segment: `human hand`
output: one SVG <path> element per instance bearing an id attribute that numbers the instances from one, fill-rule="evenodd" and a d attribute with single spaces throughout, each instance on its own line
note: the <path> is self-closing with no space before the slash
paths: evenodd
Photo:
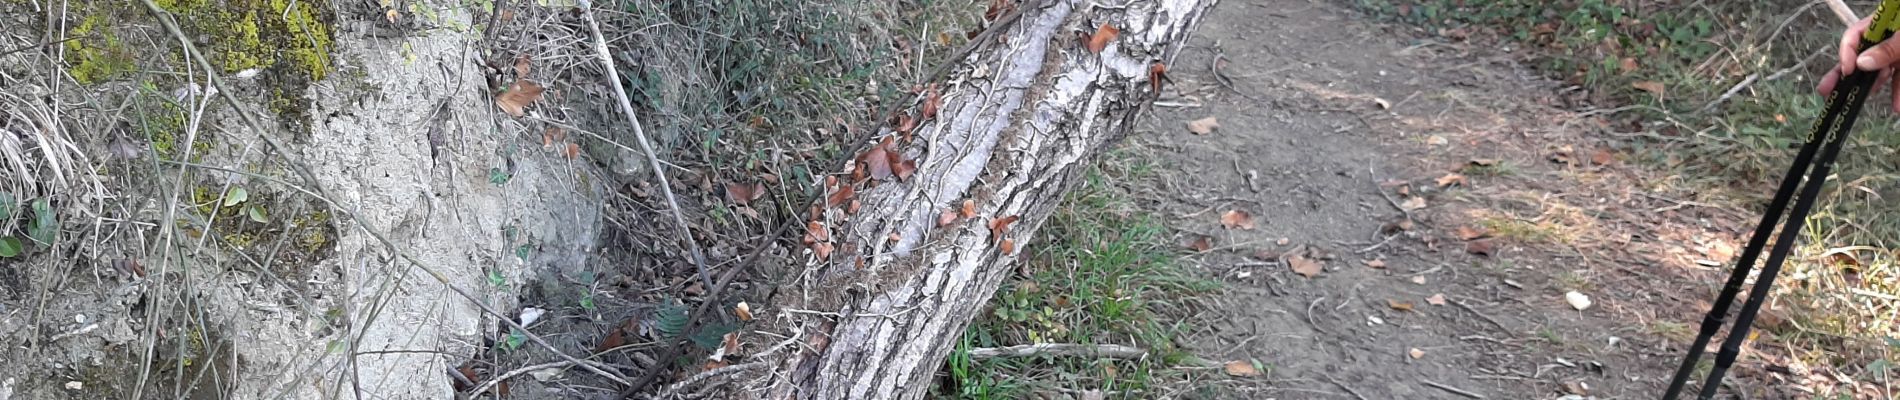
<path id="1" fill-rule="evenodd" d="M 1877 71 L 1879 75 L 1876 82 L 1884 82 L 1893 87 L 1893 110 L 1900 114 L 1900 87 L 1891 78 L 1895 65 L 1900 62 L 1900 40 L 1890 40 L 1884 41 L 1864 51 L 1858 48 L 1862 37 L 1872 21 L 1871 17 L 1861 19 L 1849 26 L 1840 39 L 1838 51 L 1839 57 L 1837 65 L 1824 76 L 1816 89 L 1824 96 L 1829 95 L 1838 84 L 1842 77 L 1855 70 L 1866 71 Z"/>

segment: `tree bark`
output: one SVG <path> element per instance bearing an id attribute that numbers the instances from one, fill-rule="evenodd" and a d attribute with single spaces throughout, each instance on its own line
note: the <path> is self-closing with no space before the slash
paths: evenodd
<path id="1" fill-rule="evenodd" d="M 916 163 L 915 173 L 906 178 L 850 180 L 863 165 L 848 164 L 819 205 L 810 225 L 811 258 L 793 287 L 781 289 L 778 321 L 788 321 L 797 344 L 762 361 L 773 364 L 771 373 L 739 379 L 755 394 L 774 399 L 916 399 L 925 395 L 956 339 L 990 298 L 1089 159 L 1125 135 L 1162 86 L 1154 82 L 1216 0 L 1168 0 L 1109 2 L 1098 0 L 1024 0 L 1020 17 L 994 29 L 998 34 L 961 59 L 942 86 L 938 116 L 930 119 L 931 95 L 923 95 L 914 133 L 884 129 L 877 137 L 898 139 L 886 149 Z M 961 215 L 968 200 L 975 216 Z M 1105 35 L 1103 25 L 1111 26 L 1120 33 Z"/>

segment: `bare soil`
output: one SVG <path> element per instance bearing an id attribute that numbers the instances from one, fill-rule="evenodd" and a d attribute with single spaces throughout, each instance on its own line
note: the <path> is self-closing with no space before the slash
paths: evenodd
<path id="1" fill-rule="evenodd" d="M 1180 96 L 1162 99 L 1149 123 L 1152 133 L 1135 137 L 1130 147 L 1158 154 L 1164 169 L 1151 181 L 1130 183 L 1154 213 L 1173 224 L 1185 246 L 1209 236 L 1208 250 L 1189 249 L 1191 263 L 1230 284 L 1205 334 L 1187 339 L 1203 356 L 1217 362 L 1255 360 L 1271 368 L 1264 378 L 1241 378 L 1239 397 L 1400 399 L 1459 398 L 1458 390 L 1495 398 L 1650 398 L 1663 390 L 1723 271 L 1697 264 L 1727 265 L 1750 213 L 1672 199 L 1696 197 L 1670 185 L 1670 178 L 1633 162 L 1606 122 L 1572 110 L 1581 95 L 1512 62 L 1516 56 L 1480 46 L 1421 38 L 1407 28 L 1370 23 L 1339 4 L 1283 0 L 1224 3 L 1201 28 L 1189 51 L 1169 69 Z M 1747 351 L 1729 389 L 1748 388 L 1750 398 L 1762 398 L 1768 362 Z M 1256 228 L 1222 226 L 1230 209 L 1249 213 Z M 1218 119 L 1219 130 L 1195 135 L 1185 124 L 1208 116 Z M 1318 261 L 1325 270 L 1309 278 L 1291 271 L 1300 258 Z M 1571 289 L 1589 297 L 1594 305 L 1579 311 L 1563 298 Z"/>

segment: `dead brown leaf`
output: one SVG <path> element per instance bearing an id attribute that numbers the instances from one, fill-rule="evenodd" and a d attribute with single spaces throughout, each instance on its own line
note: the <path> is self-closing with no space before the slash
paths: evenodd
<path id="1" fill-rule="evenodd" d="M 830 254 L 834 251 L 834 246 L 828 242 L 820 242 L 813 245 L 812 249 L 816 258 L 819 260 L 824 260 L 828 259 Z"/>
<path id="2" fill-rule="evenodd" d="M 516 79 L 525 79 L 531 70 L 531 56 L 524 53 L 519 55 L 514 61 L 513 67 L 516 73 Z"/>
<path id="3" fill-rule="evenodd" d="M 1212 238 L 1204 235 L 1195 235 L 1193 238 L 1184 243 L 1183 246 L 1197 252 L 1206 252 L 1212 248 Z"/>
<path id="4" fill-rule="evenodd" d="M 1457 228 L 1456 233 L 1457 237 L 1461 240 L 1473 240 L 1488 237 L 1491 233 L 1486 229 L 1481 227 L 1465 226 L 1461 226 Z"/>
<path id="5" fill-rule="evenodd" d="M 938 220 L 938 226 L 947 226 L 954 223 L 958 220 L 957 214 L 953 211 L 949 210 L 945 210 L 940 216 Z"/>
<path id="6" fill-rule="evenodd" d="M 1494 245 L 1490 239 L 1480 239 L 1478 240 L 1473 240 L 1466 243 L 1466 252 L 1475 255 L 1489 256 L 1494 255 Z"/>
<path id="7" fill-rule="evenodd" d="M 1323 271 L 1323 263 L 1319 261 L 1296 255 L 1288 258 L 1287 263 L 1292 271 L 1307 278 L 1311 278 L 1319 274 Z"/>
<path id="8" fill-rule="evenodd" d="M 1220 126 L 1216 117 L 1211 116 L 1191 121 L 1186 124 L 1186 129 L 1190 132 L 1197 135 L 1203 135 L 1211 133 L 1220 128 Z"/>
<path id="9" fill-rule="evenodd" d="M 1414 307 L 1413 303 L 1406 302 L 1402 302 L 1395 300 L 1391 299 L 1387 299 L 1387 301 L 1389 308 L 1399 311 L 1411 311 Z"/>
<path id="10" fill-rule="evenodd" d="M 1227 229 L 1254 230 L 1256 226 L 1253 217 L 1248 213 L 1242 210 L 1235 209 L 1226 212 L 1222 214 L 1220 221 L 1223 227 Z"/>
<path id="11" fill-rule="evenodd" d="M 829 240 L 829 235 L 823 224 L 817 221 L 809 221 L 807 225 L 808 234 L 813 242 L 817 243 L 828 242 Z"/>
<path id="12" fill-rule="evenodd" d="M 1437 179 L 1436 182 L 1439 187 L 1462 186 L 1466 185 L 1468 180 L 1466 176 L 1458 173 L 1449 173 Z"/>
<path id="13" fill-rule="evenodd" d="M 928 120 L 936 116 L 942 103 L 941 94 L 937 84 L 933 84 L 926 90 L 926 96 L 922 104 L 920 120 Z"/>
<path id="14" fill-rule="evenodd" d="M 534 82 L 523 79 L 518 79 L 505 91 L 496 97 L 495 102 L 497 106 L 510 115 L 516 117 L 524 116 L 526 107 L 538 101 L 542 96 L 544 89 Z"/>
<path id="15" fill-rule="evenodd" d="M 1008 226 L 1012 223 L 1018 220 L 1021 216 L 1014 215 L 992 220 L 989 225 L 992 237 L 1000 238 L 1006 234 Z"/>
<path id="16" fill-rule="evenodd" d="M 728 183 L 725 186 L 729 200 L 736 204 L 743 205 L 760 198 L 766 194 L 766 190 L 765 185 L 761 183 L 749 184 Z"/>
<path id="17" fill-rule="evenodd" d="M 1149 72 L 1149 78 L 1151 82 L 1151 90 L 1158 95 L 1161 90 L 1162 81 L 1165 77 L 1167 67 L 1165 64 L 1157 62 L 1151 65 Z"/>
<path id="18" fill-rule="evenodd" d="M 1111 42 L 1119 35 L 1119 29 L 1109 24 L 1103 23 L 1093 35 L 1091 35 L 1087 44 L 1088 48 L 1091 53 L 1102 53 L 1110 42 Z"/>
<path id="19" fill-rule="evenodd" d="M 725 355 L 732 355 L 737 353 L 740 349 L 740 344 L 738 340 L 739 331 L 734 331 L 726 334 L 723 337 L 721 350 L 724 350 Z"/>
<path id="20" fill-rule="evenodd" d="M 1441 306 L 1446 304 L 1446 300 L 1445 296 L 1441 293 L 1435 294 L 1427 298 L 1426 301 L 1429 304 L 1437 306 Z"/>
<path id="21" fill-rule="evenodd" d="M 840 185 L 827 199 L 826 207 L 836 206 L 844 204 L 855 195 L 855 191 L 851 185 Z"/>
<path id="22" fill-rule="evenodd" d="M 1000 244 L 1000 249 L 1003 255 L 1007 255 L 1014 254 L 1014 243 L 1012 239 L 1004 239 Z"/>
<path id="23" fill-rule="evenodd" d="M 904 160 L 902 161 L 891 165 L 893 174 L 901 181 L 906 180 L 912 175 L 913 175 L 916 169 L 916 160 Z"/>
<path id="24" fill-rule="evenodd" d="M 1228 375 L 1236 377 L 1256 377 L 1261 375 L 1261 371 L 1254 367 L 1251 362 L 1243 360 L 1238 360 L 1225 363 L 1223 370 Z"/>
<path id="25" fill-rule="evenodd" d="M 609 331 L 609 334 L 598 343 L 594 350 L 594 353 L 604 352 L 621 346 L 625 344 L 623 329 L 616 327 Z"/>
<path id="26" fill-rule="evenodd" d="M 1626 57 L 1622 59 L 1621 58 L 1619 68 L 1625 73 L 1634 72 L 1640 68 L 1635 58 L 1631 57 Z"/>
<path id="27" fill-rule="evenodd" d="M 975 204 L 973 199 L 967 199 L 962 202 L 959 213 L 961 218 L 972 218 L 976 216 Z"/>
<path id="28" fill-rule="evenodd" d="M 1425 354 L 1423 350 L 1416 348 L 1411 348 L 1408 352 L 1408 356 L 1413 359 L 1418 359 L 1422 358 Z"/>
<path id="29" fill-rule="evenodd" d="M 1372 268 L 1379 269 L 1383 269 L 1387 266 L 1386 262 L 1382 259 L 1364 260 L 1365 265 Z"/>
<path id="30" fill-rule="evenodd" d="M 742 321 L 749 321 L 754 319 L 748 303 L 741 301 L 735 305 L 734 310 L 736 316 Z"/>
<path id="31" fill-rule="evenodd" d="M 1413 211 L 1425 208 L 1427 205 L 1426 201 L 1423 197 L 1413 196 L 1414 197 L 1409 197 L 1405 200 L 1401 202 L 1400 207 L 1408 211 Z"/>
<path id="32" fill-rule="evenodd" d="M 1653 81 L 1640 81 L 1631 84 L 1631 87 L 1641 90 L 1646 91 L 1659 96 L 1664 94 L 1665 88 L 1664 83 Z"/>
<path id="33" fill-rule="evenodd" d="M 867 171 L 869 177 L 879 180 L 887 180 L 893 177 L 889 151 L 890 146 L 893 142 L 894 137 L 887 137 L 878 144 L 861 153 L 856 159 L 858 167 Z"/>
<path id="34" fill-rule="evenodd" d="M 576 143 L 570 142 L 564 147 L 563 156 L 568 159 L 574 159 L 578 157 L 580 153 L 580 146 Z"/>
<path id="35" fill-rule="evenodd" d="M 1607 165 L 1614 161 L 1614 154 L 1609 149 L 1599 148 L 1593 152 L 1589 160 L 1595 165 Z"/>

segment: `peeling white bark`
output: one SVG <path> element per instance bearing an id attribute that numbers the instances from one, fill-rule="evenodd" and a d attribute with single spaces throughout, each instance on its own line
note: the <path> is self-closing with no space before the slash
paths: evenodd
<path id="1" fill-rule="evenodd" d="M 814 261 L 797 290 L 805 298 L 790 300 L 787 308 L 823 312 L 785 314 L 806 336 L 804 350 L 775 361 L 776 371 L 754 382 L 765 382 L 765 398 L 840 399 L 923 398 L 956 338 L 997 289 L 1013 262 L 1076 179 L 1085 161 L 1123 136 L 1154 96 L 1149 67 L 1169 62 L 1215 0 L 1130 1 L 1118 6 L 1089 0 L 1041 0 L 1001 33 L 1002 42 L 967 56 L 943 88 L 941 115 L 921 125 L 903 151 L 917 160 L 917 171 L 907 182 L 890 182 L 859 192 L 860 212 L 831 230 L 840 250 L 827 260 Z M 1115 25 L 1122 33 L 1100 53 L 1089 52 L 1084 41 L 1102 24 Z M 938 227 L 939 214 L 973 200 L 980 215 Z M 1021 217 L 999 237 L 992 236 L 990 221 L 1011 216 Z M 1015 253 L 1003 254 L 1005 241 L 1014 243 Z"/>

